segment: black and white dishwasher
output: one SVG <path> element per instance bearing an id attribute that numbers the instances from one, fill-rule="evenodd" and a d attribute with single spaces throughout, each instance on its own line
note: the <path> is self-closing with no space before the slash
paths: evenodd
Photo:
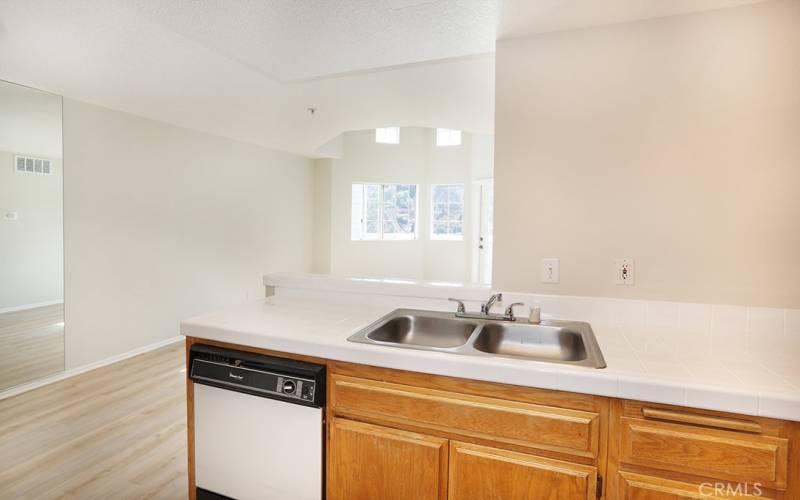
<path id="1" fill-rule="evenodd" d="M 323 496 L 323 456 L 325 385 L 325 366 L 316 364 L 196 344 L 190 350 L 190 377 L 194 384 L 194 430 L 196 499 L 277 500 L 320 500 Z"/>

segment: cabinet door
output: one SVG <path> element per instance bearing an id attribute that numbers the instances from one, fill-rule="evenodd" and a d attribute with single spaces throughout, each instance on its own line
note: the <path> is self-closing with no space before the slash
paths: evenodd
<path id="1" fill-rule="evenodd" d="M 334 417 L 330 429 L 330 448 L 329 453 L 328 500 L 444 500 L 446 496 L 447 464 L 447 440 L 419 434 Z"/>
<path id="2" fill-rule="evenodd" d="M 711 481 L 699 484 L 694 484 L 633 473 L 619 472 L 620 500 L 707 500 L 715 498 L 728 498 L 749 499 L 760 498 L 765 500 L 772 497 L 758 487 L 752 484 Z"/>
<path id="3" fill-rule="evenodd" d="M 451 442 L 450 451 L 449 488 L 449 500 L 526 500 L 549 499 L 594 499 L 596 494 L 597 470 L 593 467 L 503 450 L 459 442 Z"/>

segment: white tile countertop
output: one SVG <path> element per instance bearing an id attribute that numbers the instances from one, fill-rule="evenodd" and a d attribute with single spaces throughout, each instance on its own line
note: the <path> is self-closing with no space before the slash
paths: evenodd
<path id="1" fill-rule="evenodd" d="M 335 360 L 456 377 L 685 406 L 800 421 L 800 311 L 679 303 L 504 293 L 506 301 L 541 305 L 544 318 L 589 321 L 608 365 L 605 370 L 497 357 L 477 357 L 348 342 L 346 338 L 398 307 L 446 311 L 455 310 L 446 297 L 466 298 L 468 309 L 477 309 L 478 301 L 488 299 L 489 287 L 404 281 L 340 278 L 316 275 L 274 274 L 265 276 L 264 284 L 275 289 L 275 296 L 181 321 L 182 335 Z"/>

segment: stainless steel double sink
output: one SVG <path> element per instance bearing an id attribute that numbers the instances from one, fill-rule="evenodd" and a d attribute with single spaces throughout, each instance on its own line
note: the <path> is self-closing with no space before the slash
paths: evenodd
<path id="1" fill-rule="evenodd" d="M 524 320 L 508 321 L 498 321 L 487 319 L 460 318 L 451 313 L 406 309 L 397 309 L 349 337 L 348 341 L 377 345 L 453 353 L 474 356 L 497 356 L 528 360 L 601 368 L 606 366 L 602 354 L 589 324 L 584 322 L 560 321 L 543 321 L 539 324 L 531 324 Z"/>

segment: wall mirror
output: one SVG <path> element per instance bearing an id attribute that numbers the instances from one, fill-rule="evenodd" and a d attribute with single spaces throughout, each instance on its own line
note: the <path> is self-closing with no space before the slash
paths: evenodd
<path id="1" fill-rule="evenodd" d="M 492 135 L 442 128 L 406 127 L 387 127 L 344 133 L 325 147 L 332 158 L 316 161 L 317 210 L 315 216 L 315 272 L 344 276 L 421 280 L 445 283 L 472 283 L 489 284 L 491 280 L 493 217 L 493 139 Z"/>
<path id="2" fill-rule="evenodd" d="M 0 391 L 17 385 L 64 371 L 63 234 L 62 100 L 59 96 L 0 80 Z"/>

